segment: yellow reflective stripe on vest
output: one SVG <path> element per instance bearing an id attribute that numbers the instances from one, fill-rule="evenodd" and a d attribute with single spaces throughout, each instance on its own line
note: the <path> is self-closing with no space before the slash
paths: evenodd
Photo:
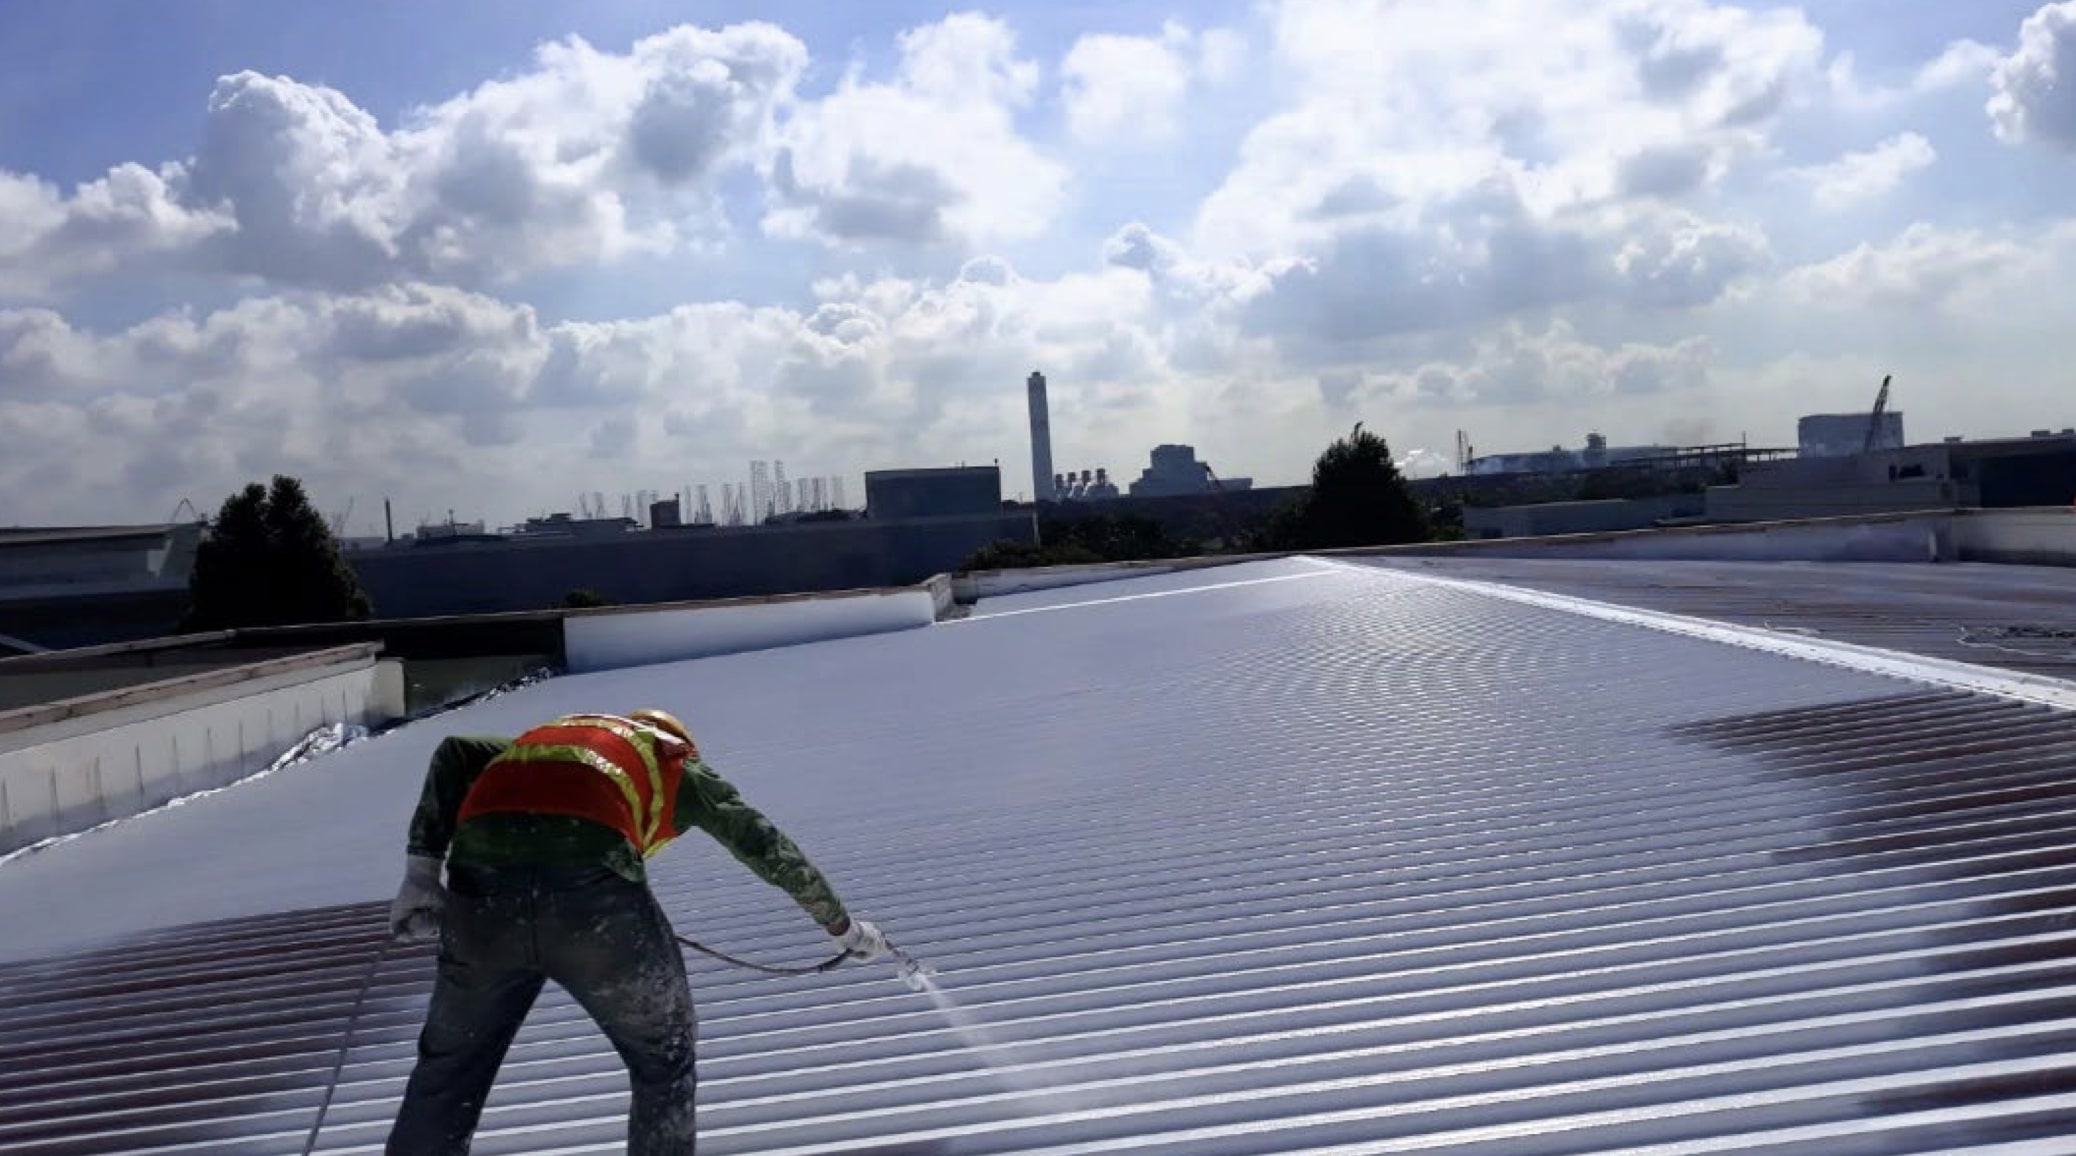
<path id="1" fill-rule="evenodd" d="M 644 816 L 637 800 L 635 806 L 638 827 L 642 834 L 644 855 L 650 855 L 670 840 L 656 841 L 663 823 L 664 791 L 663 776 L 655 755 L 655 737 L 647 729 L 619 716 L 580 714 L 559 718 L 554 725 L 594 726 L 606 730 L 629 742 L 641 756 L 651 789 L 648 813 Z"/>
<path id="2" fill-rule="evenodd" d="M 604 756 L 587 748 L 573 745 L 528 743 L 511 747 L 500 756 L 501 761 L 520 763 L 543 762 L 577 762 L 603 773 L 617 785 L 640 826 L 642 808 L 638 787 L 625 771 Z"/>

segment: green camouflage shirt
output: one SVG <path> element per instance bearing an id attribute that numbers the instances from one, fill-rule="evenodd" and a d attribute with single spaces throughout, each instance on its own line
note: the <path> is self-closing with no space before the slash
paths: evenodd
<path id="1" fill-rule="evenodd" d="M 478 776 L 513 740 L 492 736 L 455 736 L 444 739 L 431 757 L 419 802 L 410 823 L 408 852 L 484 867 L 531 865 L 606 865 L 631 881 L 646 882 L 643 858 L 621 833 L 589 820 L 561 815 L 490 814 L 456 826 L 461 803 Z M 704 830 L 761 879 L 787 892 L 816 922 L 827 928 L 846 918 L 846 911 L 829 881 L 791 840 L 705 762 L 688 759 L 674 809 L 677 831 Z"/>

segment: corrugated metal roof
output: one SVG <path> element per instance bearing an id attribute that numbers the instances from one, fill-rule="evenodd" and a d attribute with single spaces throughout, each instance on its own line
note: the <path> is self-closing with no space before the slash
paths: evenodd
<path id="1" fill-rule="evenodd" d="M 855 906 L 936 968 L 977 1037 L 876 966 L 788 981 L 691 960 L 701 1019 L 701 1153 L 1220 1156 L 1606 1152 L 1961 1153 L 2070 1151 L 2076 1110 L 2076 720 L 2070 714 L 1529 606 L 1405 576 L 1284 562 L 1197 576 L 1053 592 L 930 630 L 550 682 L 438 721 L 446 731 L 503 727 L 544 711 L 647 696 L 701 721 L 703 747 L 826 866 Z M 344 887 L 284 880 L 274 907 L 251 895 L 216 900 L 238 917 L 160 929 L 0 970 L 0 1154 L 300 1153 L 373 950 L 388 889 L 330 903 Z M 261 820 L 297 791 L 340 801 L 295 831 L 319 855 L 342 841 L 382 848 L 365 878 L 393 881 L 396 808 L 354 820 L 345 782 L 415 783 L 419 745 L 353 747 L 260 790 L 223 792 L 126 839 L 121 829 L 0 869 L 0 913 L 22 918 L 28 890 L 117 870 L 132 891 L 64 897 L 111 904 L 107 926 L 175 924 L 181 854 L 251 862 L 287 844 L 202 843 L 213 826 Z M 516 1043 L 485 1116 L 477 1153 L 617 1153 L 626 1105 L 617 1059 L 569 1000 L 551 987 Z M 794 908 L 717 851 L 688 841 L 656 861 L 657 891 L 683 932 L 756 959 L 799 963 L 827 948 Z M 317 1151 L 379 1152 L 428 990 L 426 949 L 409 949 L 377 971 Z"/>
<path id="2" fill-rule="evenodd" d="M 1934 657 L 2066 679 L 2076 678 L 2076 568 L 1988 564 L 1834 563 L 1465 558 L 1363 559 L 1364 564 L 1509 585 L 1775 630 L 1813 635 Z"/>

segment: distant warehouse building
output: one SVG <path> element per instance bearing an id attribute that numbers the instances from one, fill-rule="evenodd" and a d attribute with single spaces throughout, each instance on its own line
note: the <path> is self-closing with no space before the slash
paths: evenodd
<path id="1" fill-rule="evenodd" d="M 187 606 L 189 573 L 205 526 L 198 522 L 169 524 L 51 527 L 0 527 L 0 654 L 107 644 L 172 633 Z"/>
<path id="2" fill-rule="evenodd" d="M 866 472 L 867 516 L 874 520 L 886 520 L 1002 513 L 1002 490 L 999 466 L 977 467 L 909 468 Z"/>
<path id="3" fill-rule="evenodd" d="M 2041 430 L 2027 437 L 1946 441 L 1836 456 L 1814 456 L 1747 466 L 1737 485 L 1711 487 L 1707 494 L 1707 517 L 1714 521 L 1747 521 L 1905 512 L 1931 509 L 2069 506 L 2076 497 L 2076 429 Z"/>
<path id="4" fill-rule="evenodd" d="M 974 552 L 998 540 L 1037 541 L 1034 515 L 995 507 L 985 512 L 926 517 L 848 519 L 745 527 L 687 527 L 631 532 L 596 538 L 533 535 L 431 548 L 359 551 L 347 556 L 382 618 L 391 618 L 538 610 L 560 605 L 569 593 L 582 589 L 622 605 L 660 602 L 762 596 L 905 585 L 954 570 Z"/>
<path id="5" fill-rule="evenodd" d="M 1869 450 L 1900 449 L 1906 445 L 1902 412 L 1886 409 L 1878 418 L 1866 413 L 1806 415 L 1798 420 L 1798 452 L 1802 458 L 1847 457 Z"/>

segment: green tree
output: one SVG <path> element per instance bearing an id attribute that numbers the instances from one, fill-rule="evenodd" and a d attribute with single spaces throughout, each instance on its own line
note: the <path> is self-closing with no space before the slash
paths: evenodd
<path id="1" fill-rule="evenodd" d="M 1143 516 L 1108 512 L 1076 518 L 1045 518 L 1040 522 L 1040 539 L 1049 544 L 1081 546 L 1100 560 L 1109 562 L 1147 560 L 1180 557 L 1196 552 L 1194 548 L 1172 538 L 1158 520 Z"/>
<path id="2" fill-rule="evenodd" d="M 1002 539 L 983 547 L 967 558 L 958 569 L 961 573 L 1067 565 L 1081 565 L 1101 563 L 1104 558 L 1076 542 L 1050 542 L 1043 545 L 1009 539 Z"/>
<path id="3" fill-rule="evenodd" d="M 239 627 L 364 620 L 373 610 L 353 571 L 343 560 L 331 531 L 309 501 L 299 479 L 275 474 L 270 488 L 254 481 L 226 499 L 198 550 L 190 578 L 190 604 L 181 628 L 186 631 L 220 630 Z"/>
<path id="4" fill-rule="evenodd" d="M 589 588 L 574 588 L 566 593 L 560 603 L 560 608 L 571 609 L 595 608 L 613 605 L 611 601 Z"/>
<path id="5" fill-rule="evenodd" d="M 1256 533 L 1256 548 L 1267 550 L 1328 549 L 1425 541 L 1431 536 L 1428 518 L 1392 459 L 1387 441 L 1357 424 L 1350 434 L 1333 442 L 1316 460 L 1309 491 L 1270 514 Z"/>

